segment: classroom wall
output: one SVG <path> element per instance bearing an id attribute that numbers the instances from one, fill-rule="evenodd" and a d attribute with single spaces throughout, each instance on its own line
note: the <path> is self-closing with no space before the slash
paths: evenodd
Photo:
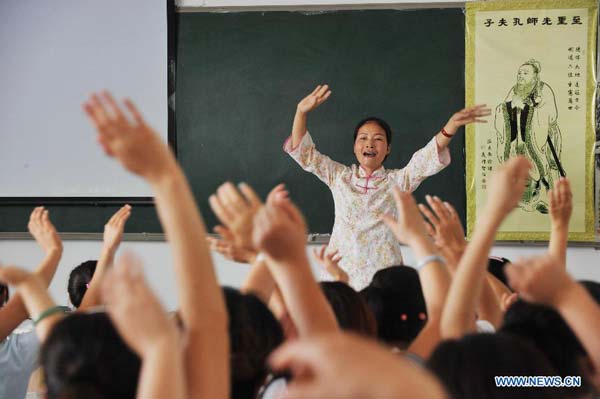
<path id="1" fill-rule="evenodd" d="M 177 302 L 176 298 L 177 294 L 170 253 L 168 246 L 165 242 L 123 242 L 120 251 L 131 251 L 142 259 L 148 279 L 167 308 L 174 309 Z M 56 301 L 62 304 L 68 303 L 68 298 L 66 290 L 68 275 L 71 269 L 85 260 L 96 259 L 100 251 L 101 243 L 96 241 L 67 241 L 64 245 L 64 253 L 56 275 L 50 287 L 50 291 Z M 33 269 L 42 260 L 42 252 L 33 241 L 23 240 L 18 241 L 8 240 L 0 242 L 0 264 L 8 264 L 21 266 L 28 269 Z M 600 282 L 600 252 L 593 248 L 585 248 L 577 247 L 568 249 L 568 270 L 575 278 L 592 280 Z M 212 255 L 216 265 L 218 277 L 221 284 L 236 287 L 240 286 L 249 270 L 249 266 L 234 263 L 227 260 L 216 253 Z M 521 256 L 525 256 L 542 253 L 545 247 L 507 246 L 501 246 L 493 248 L 492 255 L 503 256 L 512 260 L 516 260 Z M 414 258 L 410 249 L 404 248 L 403 253 L 407 265 L 415 264 Z M 311 249 L 319 247 L 311 246 L 308 250 L 314 271 L 319 267 L 314 260 Z"/>

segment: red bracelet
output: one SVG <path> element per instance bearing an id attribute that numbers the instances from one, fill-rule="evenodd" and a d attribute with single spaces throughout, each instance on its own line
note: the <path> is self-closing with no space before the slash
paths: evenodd
<path id="1" fill-rule="evenodd" d="M 441 132 L 444 136 L 448 138 L 452 138 L 454 136 L 453 134 L 449 134 L 445 129 L 446 128 L 442 128 L 441 131 Z"/>

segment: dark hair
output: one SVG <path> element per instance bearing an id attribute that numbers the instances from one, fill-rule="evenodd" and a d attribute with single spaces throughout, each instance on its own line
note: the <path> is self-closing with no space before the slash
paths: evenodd
<path id="1" fill-rule="evenodd" d="M 402 347 L 407 346 L 412 342 L 424 326 L 426 322 L 427 311 L 418 272 L 413 268 L 406 266 L 395 266 L 376 271 L 371 284 L 360 292 L 373 312 L 377 323 L 378 338 L 385 342 Z"/>
<path id="2" fill-rule="evenodd" d="M 268 308 L 259 298 L 252 294 L 243 294 L 234 288 L 223 287 L 229 318 L 230 355 L 231 377 L 231 399 L 248 399 L 256 397 L 259 389 L 268 375 L 267 359 L 271 352 L 283 342 L 284 338 L 283 331 L 278 322 Z"/>
<path id="3" fill-rule="evenodd" d="M 488 271 L 508 288 L 512 291 L 508 283 L 508 280 L 504 272 L 504 268 L 507 264 L 511 263 L 509 259 L 502 257 L 503 258 L 494 257 L 490 257 L 488 263 Z"/>
<path id="4" fill-rule="evenodd" d="M 580 341 L 559 313 L 552 308 L 544 305 L 529 303 L 519 299 L 505 313 L 500 331 L 513 334 L 529 341 L 544 353 L 559 375 L 568 376 L 584 376 L 582 380 L 582 389 L 586 389 L 587 385 L 581 366 L 581 362 L 587 355 Z"/>
<path id="5" fill-rule="evenodd" d="M 97 262 L 96 260 L 89 260 L 82 263 L 73 269 L 69 275 L 68 288 L 69 299 L 75 308 L 79 307 L 84 296 L 87 290 L 88 285 L 92 278 L 96 268 Z"/>
<path id="6" fill-rule="evenodd" d="M 388 123 L 381 119 L 377 117 L 368 117 L 361 120 L 356 126 L 354 132 L 353 138 L 353 142 L 356 142 L 357 137 L 359 129 L 364 125 L 368 123 L 375 123 L 382 128 L 385 132 L 388 147 L 391 145 L 392 137 L 392 130 Z"/>
<path id="7" fill-rule="evenodd" d="M 321 282 L 320 285 L 323 292 L 333 310 L 339 325 L 342 330 L 352 331 L 364 336 L 373 337 L 377 337 L 377 325 L 373 313 L 359 293 L 343 282 Z"/>
<path id="8" fill-rule="evenodd" d="M 541 398 L 545 399 L 564 398 L 564 391 L 554 388 L 496 387 L 494 376 L 553 376 L 557 374 L 543 354 L 530 343 L 510 334 L 498 333 L 496 334 L 469 334 L 458 340 L 450 340 L 442 342 L 434 351 L 427 363 L 429 369 L 433 371 L 442 382 L 453 399 L 510 399 L 514 398 L 525 399 Z"/>
<path id="9" fill-rule="evenodd" d="M 122 340 L 106 313 L 73 313 L 60 321 L 53 328 L 40 350 L 40 363 L 44 372 L 44 378 L 49 399 L 77 398 L 90 397 L 86 394 L 93 392 L 92 398 L 135 398 L 140 367 L 140 359 Z"/>
<path id="10" fill-rule="evenodd" d="M 0 283 L 0 307 L 4 306 L 8 301 L 10 296 L 8 286 L 4 284 Z"/>
<path id="11" fill-rule="evenodd" d="M 580 280 L 579 282 L 587 291 L 590 295 L 594 299 L 596 303 L 600 304 L 600 283 L 594 281 L 586 280 Z"/>

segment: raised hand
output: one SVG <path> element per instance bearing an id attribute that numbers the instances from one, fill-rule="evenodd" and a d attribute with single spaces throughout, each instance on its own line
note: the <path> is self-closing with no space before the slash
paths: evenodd
<path id="1" fill-rule="evenodd" d="M 41 280 L 36 274 L 20 268 L 12 266 L 5 266 L 0 268 L 0 280 L 8 285 L 14 286 L 18 288 L 21 284 L 38 279 L 43 288 L 44 284 Z"/>
<path id="2" fill-rule="evenodd" d="M 516 207 L 524 192 L 529 176 L 529 172 L 531 165 L 525 156 L 518 156 L 512 158 L 495 170 L 491 177 L 487 198 L 488 202 L 484 214 L 486 218 L 502 219 Z"/>
<path id="3" fill-rule="evenodd" d="M 107 312 L 120 335 L 129 347 L 140 356 L 143 362 L 138 387 L 138 397 L 168 397 L 178 399 L 187 397 L 184 376 L 183 347 L 179 339 L 179 334 L 175 322 L 169 318 L 165 310 L 144 279 L 140 261 L 130 255 L 124 255 L 115 268 L 111 270 L 103 284 L 102 291 L 104 301 L 107 305 Z"/>
<path id="4" fill-rule="evenodd" d="M 93 94 L 84 105 L 84 109 L 98 132 L 97 140 L 109 156 L 117 158 L 126 169 L 147 179 L 152 183 L 159 179 L 170 170 L 177 167 L 174 157 L 170 153 L 167 146 L 152 128 L 148 126 L 134 104 L 129 100 L 125 100 L 124 104 L 128 112 L 124 112 L 121 107 L 107 91 L 100 94 Z"/>
<path id="5" fill-rule="evenodd" d="M 239 184 L 239 192 L 232 183 L 226 182 L 218 188 L 217 192 L 209 197 L 209 203 L 213 211 L 219 219 L 233 235 L 235 245 L 240 248 L 249 251 L 255 251 L 252 241 L 253 220 L 254 216 L 262 205 L 261 200 L 251 187 L 245 183 Z"/>
<path id="6" fill-rule="evenodd" d="M 505 272 L 512 288 L 518 293 L 520 297 L 528 301 L 544 304 L 551 306 L 557 305 L 562 298 L 563 293 L 566 292 L 576 283 L 570 277 L 559 262 L 551 256 L 546 255 L 521 259 L 514 263 L 508 264 L 505 268 Z"/>
<path id="7" fill-rule="evenodd" d="M 297 110 L 299 112 L 305 114 L 313 110 L 319 106 L 328 99 L 331 94 L 331 90 L 329 90 L 329 86 L 325 84 L 326 85 L 319 85 L 307 96 L 298 103 Z"/>
<path id="8" fill-rule="evenodd" d="M 437 247 L 451 247 L 462 250 L 466 245 L 464 230 L 461 223 L 458 215 L 455 209 L 447 202 L 443 202 L 439 197 L 426 195 L 426 200 L 430 208 L 422 204 L 419 204 L 419 209 L 429 222 L 426 226 L 428 232 L 432 237 Z"/>
<path id="9" fill-rule="evenodd" d="M 424 220 L 420 213 L 416 203 L 411 193 L 402 191 L 395 186 L 393 190 L 393 195 L 398 213 L 397 221 L 392 215 L 384 215 L 383 221 L 392 231 L 399 241 L 408 245 L 413 246 L 419 242 L 428 241 L 427 233 Z"/>
<path id="10" fill-rule="evenodd" d="M 62 242 L 54 226 L 50 220 L 48 210 L 41 206 L 35 208 L 31 213 L 28 225 L 28 230 L 45 253 L 49 253 L 53 251 L 62 251 Z"/>
<path id="11" fill-rule="evenodd" d="M 125 225 L 131 214 L 131 205 L 125 205 L 117 211 L 109 220 L 104 227 L 103 244 L 106 249 L 112 252 L 116 251 L 121 242 Z"/>
<path id="12" fill-rule="evenodd" d="M 210 249 L 219 253 L 226 258 L 235 262 L 242 263 L 252 263 L 256 256 L 257 255 L 255 251 L 246 249 L 235 244 L 235 239 L 233 233 L 224 226 L 218 225 L 213 228 L 215 232 L 220 235 L 220 238 L 211 237 L 207 237 L 207 241 L 210 245 Z"/>
<path id="13" fill-rule="evenodd" d="M 463 126 L 472 123 L 488 123 L 484 118 L 491 115 L 491 109 L 484 104 L 480 104 L 471 107 L 465 108 L 453 114 L 446 124 L 444 128 L 447 133 L 452 135 L 455 134 L 458 129 Z"/>
<path id="14" fill-rule="evenodd" d="M 293 374 L 293 380 L 287 388 L 285 398 L 433 398 L 446 398 L 440 384 L 425 369 L 414 367 L 405 360 L 376 343 L 348 334 L 339 333 L 324 335 L 308 340 L 295 340 L 283 345 L 272 354 L 270 360 L 271 367 L 276 370 L 289 371 Z M 365 367 L 366 363 L 378 367 Z M 338 380 L 340 384 L 331 383 Z"/>
<path id="15" fill-rule="evenodd" d="M 306 259 L 306 226 L 303 216 L 296 206 L 289 201 L 282 201 L 272 205 L 269 204 L 261 208 L 254 218 L 254 225 L 253 238 L 254 246 L 278 262 L 301 260 Z"/>
<path id="16" fill-rule="evenodd" d="M 130 254 L 121 256 L 114 268 L 108 273 L 102 286 L 102 295 L 109 315 L 124 341 L 142 358 L 164 341 L 178 342 L 178 332 L 175 324 L 168 316 L 165 310 L 146 282 L 144 277 L 141 263 L 139 259 Z"/>
<path id="17" fill-rule="evenodd" d="M 313 248 L 313 253 L 318 262 L 327 272 L 330 275 L 337 281 L 348 283 L 349 279 L 348 275 L 339 265 L 339 263 L 342 258 L 338 250 L 328 253 L 326 253 L 327 246 L 323 245 L 319 250 Z"/>
<path id="18" fill-rule="evenodd" d="M 562 177 L 555 182 L 554 188 L 548 192 L 550 213 L 550 217 L 553 228 L 568 228 L 569 221 L 573 210 L 572 201 L 572 193 L 568 178 Z"/>

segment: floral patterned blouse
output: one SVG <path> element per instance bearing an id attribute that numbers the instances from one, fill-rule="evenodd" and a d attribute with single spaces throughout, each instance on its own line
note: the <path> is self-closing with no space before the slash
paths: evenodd
<path id="1" fill-rule="evenodd" d="M 375 272 L 386 267 L 403 264 L 400 245 L 393 234 L 381 220 L 384 214 L 397 214 L 391 188 L 396 185 L 403 191 L 413 192 L 426 177 L 436 174 L 450 163 L 450 154 L 447 148 L 440 150 L 434 137 L 428 144 L 413 155 L 407 166 L 401 169 L 386 170 L 383 166 L 369 175 L 362 167 L 354 165 L 350 166 L 342 165 L 317 151 L 308 131 L 295 149 L 291 145 L 291 137 L 284 143 L 284 150 L 305 170 L 314 174 L 330 188 L 334 199 L 335 216 L 333 229 L 327 252 L 337 250 L 342 257 L 340 265 L 349 275 L 351 286 L 358 291 L 369 284 Z M 323 270 L 318 279 L 330 279 Z"/>

